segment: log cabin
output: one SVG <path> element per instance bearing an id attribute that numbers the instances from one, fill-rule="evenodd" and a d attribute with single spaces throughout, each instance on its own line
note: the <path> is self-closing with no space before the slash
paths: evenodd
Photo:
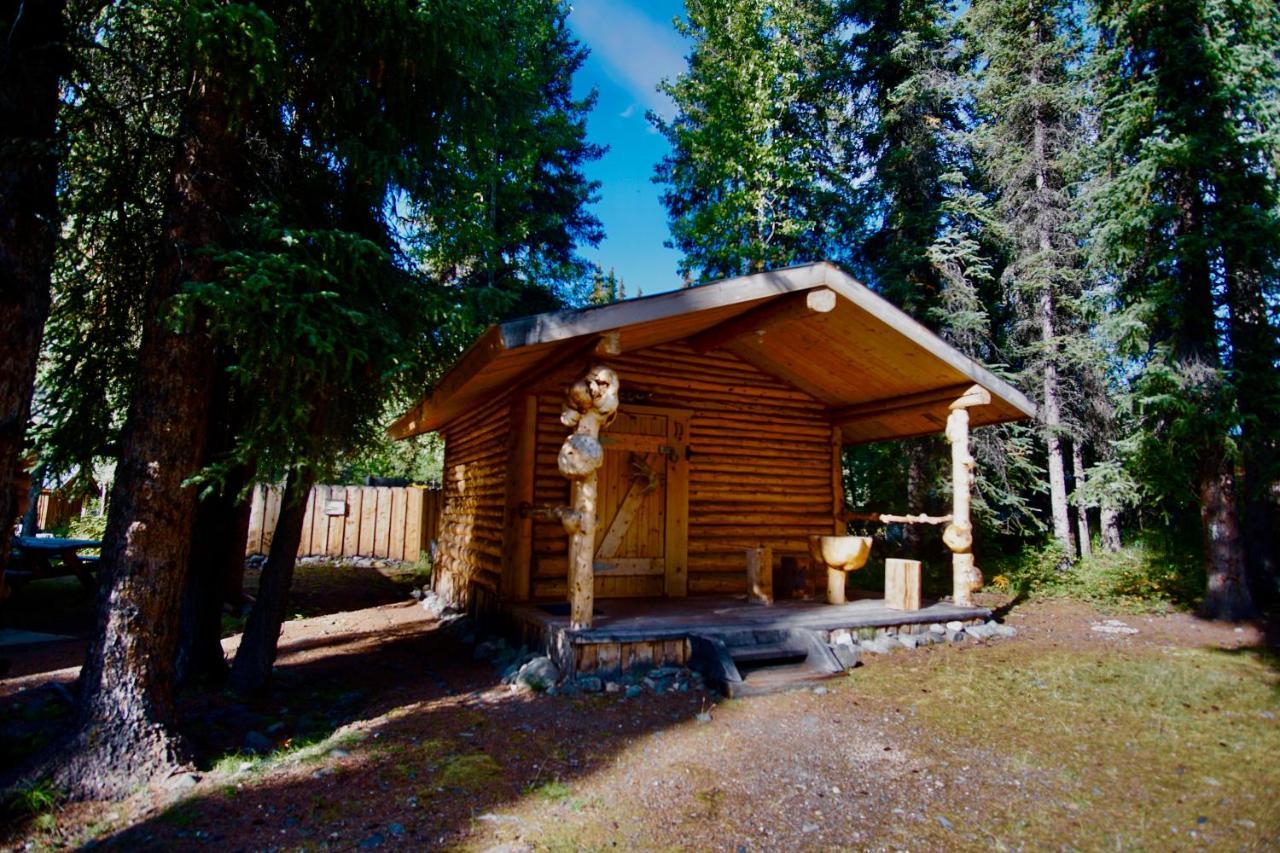
<path id="1" fill-rule="evenodd" d="M 752 654 L 733 655 L 735 637 L 765 638 L 753 654 L 813 658 L 803 650 L 843 633 L 921 630 L 929 623 L 986 618 L 969 596 L 982 577 L 974 564 L 968 502 L 974 463 L 968 451 L 968 428 L 1027 418 L 1036 411 L 1027 397 L 838 268 L 826 262 L 761 273 L 602 306 L 542 314 L 492 326 L 467 349 L 427 397 L 389 427 L 395 439 L 437 430 L 443 437 L 445 501 L 432 580 L 435 593 L 454 606 L 497 616 L 526 641 L 545 648 L 568 673 L 609 673 L 657 663 L 686 664 L 701 655 L 741 664 Z M 843 499 L 842 449 L 847 445 L 945 433 L 951 445 L 955 493 L 951 516 L 881 515 L 879 521 L 947 524 L 943 539 L 952 550 L 955 587 L 950 601 L 919 603 L 919 566 L 908 553 L 889 556 L 890 599 L 845 600 L 845 581 L 867 549 L 842 538 L 851 515 Z"/>

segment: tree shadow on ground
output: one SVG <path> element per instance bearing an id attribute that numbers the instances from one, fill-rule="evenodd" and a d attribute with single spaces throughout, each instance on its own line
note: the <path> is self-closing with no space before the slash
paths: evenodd
<path id="1" fill-rule="evenodd" d="M 382 568 L 341 563 L 318 563 L 310 562 L 297 566 L 288 604 L 288 614 L 293 618 L 315 616 L 357 610 L 407 600 L 413 588 L 422 586 L 428 578 L 426 571 L 411 564 L 386 563 Z M 259 568 L 246 568 L 245 593 L 255 596 L 261 572 Z"/>
<path id="2" fill-rule="evenodd" d="M 184 709 L 190 735 L 202 754 L 202 766 L 212 769 L 190 795 L 161 812 L 100 842 L 108 849 L 168 849 L 203 843 L 233 842 L 240 849 L 317 844 L 422 848 L 453 845 L 469 833 L 478 817 L 530 796 L 556 796 L 560 786 L 611 764 L 614 755 L 643 734 L 690 720 L 706 700 L 705 694 L 558 696 L 510 692 L 489 664 L 473 662 L 471 649 L 451 633 L 435 626 L 377 640 L 360 634 L 329 637 L 331 654 L 281 668 L 271 692 L 244 705 L 215 695 Z M 270 719 L 275 753 L 264 758 L 233 755 L 238 738 Z"/>
<path id="3" fill-rule="evenodd" d="M 0 626 L 64 636 L 68 639 L 25 646 L 0 648 L 2 678 L 26 678 L 46 674 L 52 679 L 55 672 L 82 665 L 96 614 L 96 599 L 74 578 L 60 578 L 26 583 L 0 611 Z M 335 614 L 409 600 L 410 591 L 426 582 L 425 572 L 412 565 L 388 563 L 383 568 L 327 563 L 306 563 L 297 567 L 290 595 L 288 618 Z M 245 591 L 252 596 L 256 591 L 260 570 L 246 569 Z M 240 631 L 241 619 L 227 617 L 224 637 Z"/>

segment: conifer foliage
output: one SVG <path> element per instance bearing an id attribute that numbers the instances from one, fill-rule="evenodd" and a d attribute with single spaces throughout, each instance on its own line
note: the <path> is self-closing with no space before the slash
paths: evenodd
<path id="1" fill-rule="evenodd" d="M 50 106 L 65 127 L 64 208 L 70 227 L 57 251 L 54 312 L 40 403 L 42 453 L 65 466 L 105 456 L 118 460 L 101 564 L 98 623 L 81 680 L 75 730 L 43 766 L 73 796 L 112 796 L 167 773 L 188 754 L 176 727 L 173 698 L 180 614 L 213 614 L 213 675 L 221 665 L 217 636 L 220 566 L 205 543 L 234 536 L 241 488 L 256 480 L 307 483 L 379 436 L 386 407 L 429 381 L 477 325 L 530 302 L 545 307 L 586 276 L 577 246 L 599 240 L 599 225 L 587 208 L 595 190 L 580 168 L 601 152 L 585 141 L 586 102 L 571 97 L 570 80 L 584 56 L 565 25 L 567 9 L 556 1 L 344 0 L 306 4 L 217 0 L 123 0 L 105 5 L 75 4 L 76 62 L 53 78 L 66 94 Z M 254 690 L 269 677 L 294 554 L 284 550 L 270 565 L 233 673 L 236 686 Z M 183 660 L 209 660 L 208 634 Z"/>
<path id="2" fill-rule="evenodd" d="M 1256 612 L 1254 597 L 1275 595 L 1280 365 L 1277 307 L 1280 303 L 1280 6 L 1243 0 L 976 0 L 958 9 L 938 0 L 831 0 L 824 2 L 698 0 L 679 25 L 690 41 L 689 71 L 665 86 L 680 110 L 672 122 L 656 121 L 674 150 L 658 171 L 676 245 L 699 280 L 823 257 L 845 262 L 871 286 L 965 351 L 1003 371 L 1039 399 L 1038 442 L 1020 426 L 985 431 L 974 442 L 988 481 L 979 483 L 980 517 L 993 532 L 1034 543 L 1037 529 L 1050 529 L 1066 569 L 1077 555 L 1090 556 L 1096 517 L 1106 550 L 1119 549 L 1121 512 L 1137 527 L 1165 530 L 1182 551 L 1198 547 L 1179 536 L 1187 517 L 1199 517 L 1207 578 L 1204 612 L 1231 619 Z M 946 486 L 926 443 L 902 453 L 863 449 L 845 454 L 850 493 L 880 509 L 906 501 L 924 510 Z"/>
<path id="3" fill-rule="evenodd" d="M 1094 245 L 1102 264 L 1114 278 L 1118 303 L 1130 321 L 1125 345 L 1138 370 L 1132 385 L 1146 482 L 1159 493 L 1195 496 L 1198 501 L 1209 577 L 1204 610 L 1214 617 L 1239 618 L 1256 612 L 1245 568 L 1236 462 L 1244 457 L 1249 511 L 1264 516 L 1269 510 L 1263 494 L 1274 481 L 1278 348 L 1274 311 L 1280 291 L 1280 212 L 1277 177 L 1280 125 L 1276 123 L 1280 82 L 1280 12 L 1274 4 L 1215 0 L 1101 0 L 1094 13 L 1101 40 L 1097 57 L 1101 175 L 1093 209 Z M 1256 517 L 1259 538 L 1266 536 L 1269 519 Z"/>
<path id="4" fill-rule="evenodd" d="M 695 44 L 688 71 L 660 87 L 673 98 L 679 112 L 672 120 L 649 116 L 671 144 L 672 152 L 659 166 L 657 179 L 667 186 L 663 198 L 669 212 L 673 245 L 684 254 L 679 272 L 704 281 L 840 255 L 849 199 L 848 142 L 843 133 L 847 128 L 838 89 L 840 62 L 837 15 L 826 0 L 691 0 L 677 28 Z"/>

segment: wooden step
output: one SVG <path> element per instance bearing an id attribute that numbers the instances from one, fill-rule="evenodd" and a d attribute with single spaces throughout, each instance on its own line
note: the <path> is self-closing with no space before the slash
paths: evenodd
<path id="1" fill-rule="evenodd" d="M 837 673 L 816 672 L 804 663 L 766 667 L 751 670 L 745 674 L 743 681 L 730 684 L 727 694 L 731 699 L 746 696 L 765 695 L 799 689 L 809 689 L 835 677 Z"/>
<path id="2" fill-rule="evenodd" d="M 818 634 L 803 628 L 783 631 L 753 633 L 740 631 L 724 635 L 692 635 L 690 639 L 691 649 L 690 666 L 703 674 L 711 684 L 729 697 L 769 693 L 808 686 L 842 672 L 842 668 L 834 654 Z"/>
<path id="3" fill-rule="evenodd" d="M 807 658 L 809 653 L 807 649 L 791 643 L 774 643 L 745 646 L 728 646 L 728 652 L 736 664 L 751 663 L 773 660 L 781 662 L 800 662 Z"/>

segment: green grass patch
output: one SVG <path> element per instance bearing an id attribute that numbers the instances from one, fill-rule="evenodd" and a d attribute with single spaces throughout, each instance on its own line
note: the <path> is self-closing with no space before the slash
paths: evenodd
<path id="1" fill-rule="evenodd" d="M 322 736 L 295 738 L 277 750 L 262 755 L 239 752 L 226 755 L 214 762 L 211 771 L 226 776 L 241 774 L 257 774 L 286 764 L 299 765 L 318 763 L 327 757 L 332 750 L 340 748 L 349 748 L 363 741 L 364 737 L 362 732 L 349 731 Z"/>
<path id="2" fill-rule="evenodd" d="M 442 763 L 435 781 L 440 787 L 468 790 L 475 790 L 502 779 L 503 774 L 500 765 L 489 755 L 481 753 L 452 756 Z"/>
<path id="3" fill-rule="evenodd" d="M 22 786 L 13 791 L 6 803 L 6 810 L 13 814 L 23 817 L 31 817 L 51 813 L 62 799 L 62 792 L 50 782 L 44 780 Z"/>
<path id="4" fill-rule="evenodd" d="M 572 788 L 563 782 L 556 780 L 535 785 L 531 785 L 526 791 L 527 794 L 548 802 L 559 802 L 571 796 Z"/>
<path id="5" fill-rule="evenodd" d="M 1280 789 L 1280 723 L 1280 680 L 1273 655 L 1202 649 L 1176 649 L 1128 654 L 1050 649 L 1032 654 L 1012 644 L 975 654 L 942 655 L 925 665 L 877 666 L 859 674 L 859 691 L 894 708 L 909 707 L 922 740 L 955 748 L 979 748 L 1007 757 L 991 773 L 1019 772 L 1052 792 L 1039 808 L 988 815 L 984 828 L 1000 841 L 1059 845 L 1065 841 L 1084 848 L 1161 849 L 1172 840 L 1188 843 L 1188 831 L 1212 831 L 1219 842 L 1257 839 L 1237 822 L 1280 830 L 1274 805 Z"/>

